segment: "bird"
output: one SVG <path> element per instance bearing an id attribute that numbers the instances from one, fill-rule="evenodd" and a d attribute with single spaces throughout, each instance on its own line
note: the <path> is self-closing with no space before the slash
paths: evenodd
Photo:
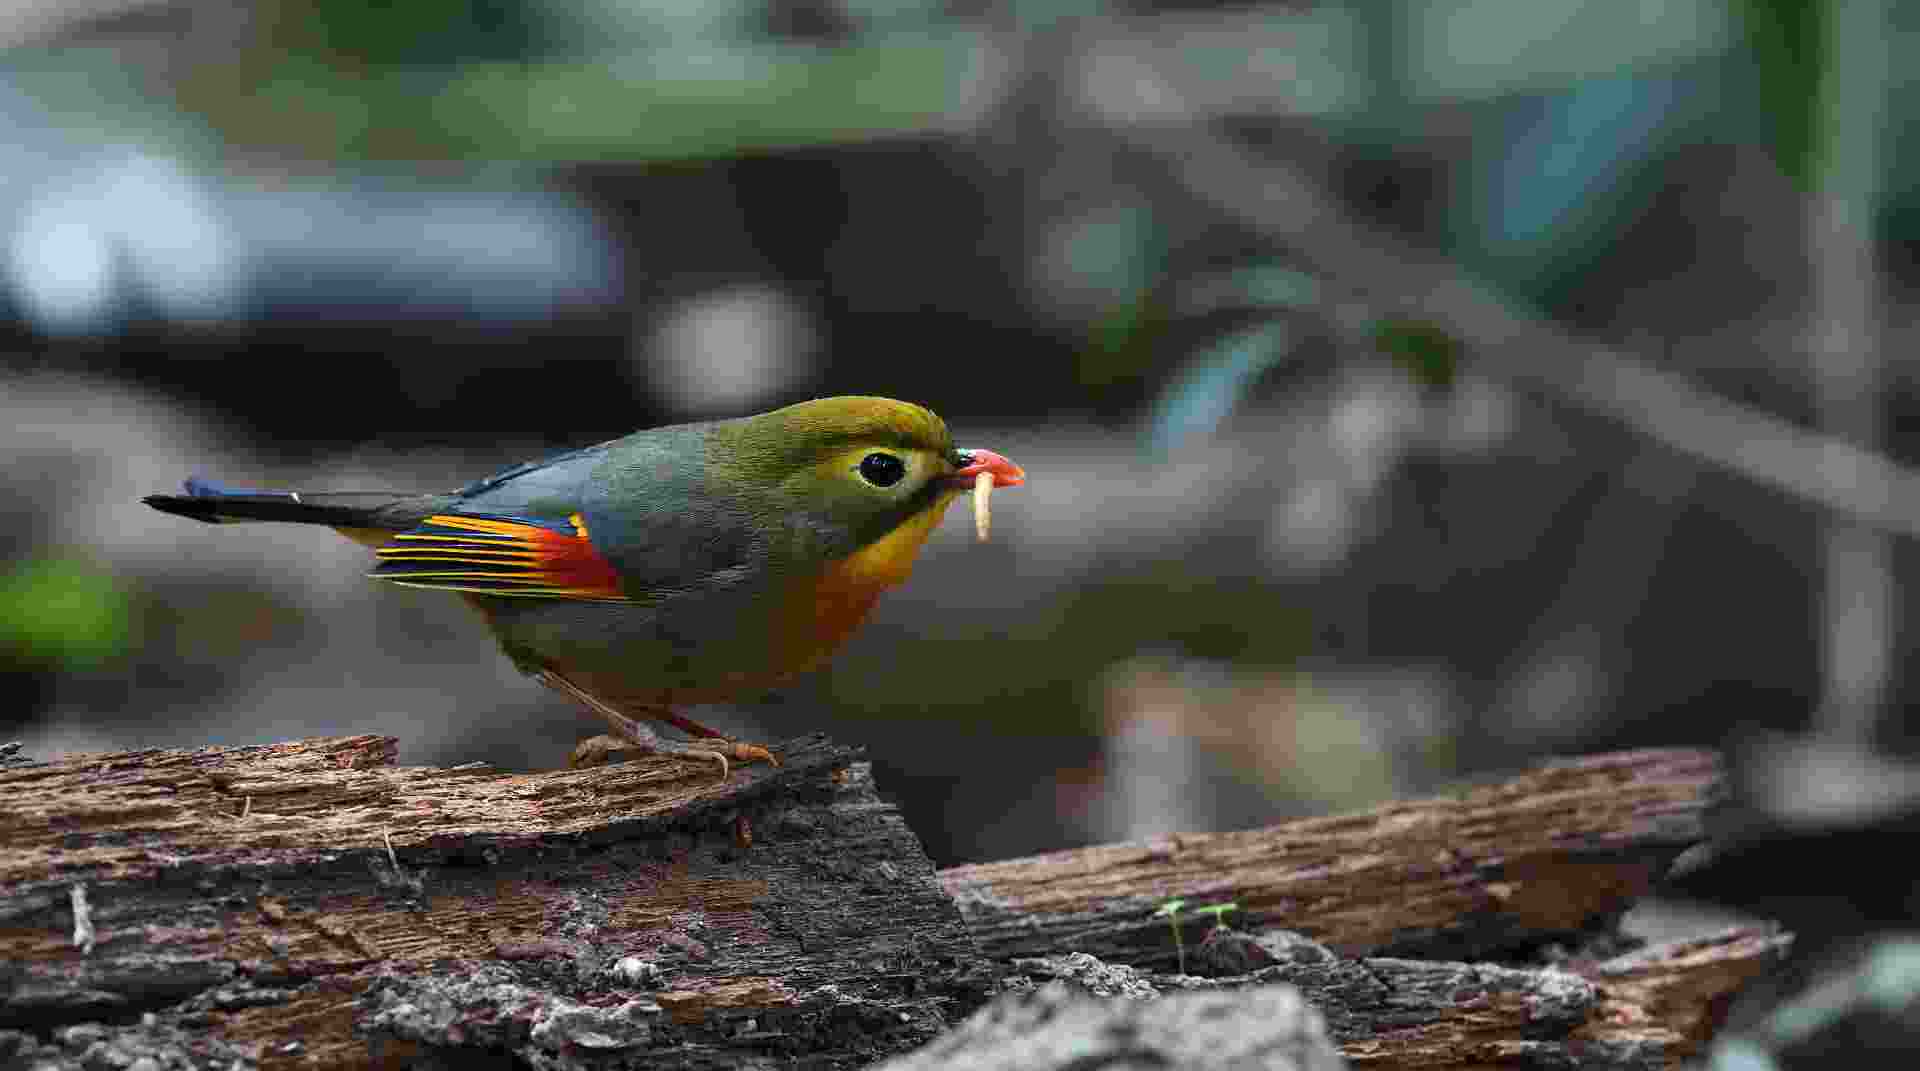
<path id="1" fill-rule="evenodd" d="M 871 395 L 817 398 L 756 415 L 658 427 L 513 466 L 446 493 L 234 489 L 196 476 L 185 481 L 183 494 L 147 495 L 145 505 L 203 522 L 289 522 L 330 526 L 375 552 L 370 577 L 395 584 L 457 593 L 471 603 L 515 667 L 602 717 L 611 731 L 576 747 L 569 765 L 590 765 L 618 749 L 717 763 L 724 780 L 733 761 L 779 763 L 769 748 L 728 738 L 679 714 L 677 708 L 767 692 L 826 662 L 866 618 L 883 591 L 906 580 L 923 546 L 955 498 L 973 489 L 984 539 L 984 499 L 993 488 L 1024 485 L 1025 470 L 991 449 L 957 449 L 945 421 L 921 405 Z M 665 739 L 649 722 L 675 726 L 694 739 Z"/>

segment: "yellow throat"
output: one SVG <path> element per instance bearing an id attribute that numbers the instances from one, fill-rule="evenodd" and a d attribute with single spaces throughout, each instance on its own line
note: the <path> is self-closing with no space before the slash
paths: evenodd
<path id="1" fill-rule="evenodd" d="M 943 492 L 930 507 L 909 518 L 880 539 L 846 557 L 828 564 L 820 574 L 797 583 L 789 596 L 784 632 L 790 646 L 786 660 L 794 673 L 810 669 L 831 656 L 867 616 L 881 592 L 908 579 L 920 551 L 954 499 L 964 492 L 962 488 Z"/>

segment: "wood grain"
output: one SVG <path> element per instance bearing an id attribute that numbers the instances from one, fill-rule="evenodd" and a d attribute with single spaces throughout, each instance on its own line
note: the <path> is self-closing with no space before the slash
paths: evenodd
<path id="1" fill-rule="evenodd" d="M 559 1060 L 597 1044 L 647 1057 L 653 1067 L 709 1066 L 716 1054 L 858 1062 L 913 1046 L 941 1029 L 945 1008 L 983 1000 L 970 941 L 918 844 L 848 749 L 812 736 L 780 747 L 783 766 L 742 768 L 722 784 L 710 769 L 654 758 L 589 770 L 506 775 L 481 766 L 435 769 L 397 766 L 392 738 L 351 736 L 261 747 L 139 752 L 75 758 L 0 771 L 0 1025 L 44 1030 L 81 1022 L 133 1024 L 144 1012 L 200 1062 L 248 1052 L 263 1067 L 376 1067 L 425 1045 L 455 1049 L 476 1043 L 476 1022 L 519 1023 L 491 1040 Z M 90 953 L 74 944 L 74 888 L 83 888 L 96 943 Z"/>
<path id="2" fill-rule="evenodd" d="M 1492 957 L 1596 926 L 1646 891 L 1675 855 L 1703 837 L 1702 816 L 1721 780 L 1719 759 L 1705 750 L 1646 750 L 1557 762 L 1454 795 L 1389 804 L 1363 813 L 1298 821 L 1257 830 L 1180 835 L 947 869 L 939 874 L 986 953 L 999 958 L 1082 950 L 1114 962 L 1170 967 L 1177 958 L 1166 920 L 1153 913 L 1166 900 L 1239 904 L 1232 925 L 1254 931 L 1275 927 L 1301 932 L 1347 955 L 1399 955 L 1460 960 Z M 1189 912 L 1187 937 L 1198 941 L 1212 921 Z"/>

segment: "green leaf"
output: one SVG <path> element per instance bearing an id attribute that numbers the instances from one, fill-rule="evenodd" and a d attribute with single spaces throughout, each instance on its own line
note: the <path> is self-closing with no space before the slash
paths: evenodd
<path id="1" fill-rule="evenodd" d="M 1772 154 L 1782 171 L 1809 189 L 1818 166 L 1817 122 L 1821 101 L 1822 65 L 1832 25 L 1826 0 L 1742 0 L 1737 5 L 1746 41 L 1757 68 L 1758 94 Z"/>
<path id="2" fill-rule="evenodd" d="M 0 577 L 0 655 L 22 663 L 68 669 L 93 668 L 125 654 L 132 634 L 130 597 L 112 575 L 96 565 L 78 558 L 31 558 L 18 563 Z"/>

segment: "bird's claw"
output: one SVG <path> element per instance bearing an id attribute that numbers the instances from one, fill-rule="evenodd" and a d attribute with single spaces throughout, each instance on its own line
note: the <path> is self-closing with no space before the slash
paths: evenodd
<path id="1" fill-rule="evenodd" d="M 633 744 L 621 738 L 605 734 L 601 734 L 581 741 L 571 753 L 567 764 L 569 769 L 580 769 L 605 765 L 614 760 L 615 753 L 635 749 Z"/>
<path id="2" fill-rule="evenodd" d="M 728 759 L 738 763 L 765 762 L 776 768 L 782 766 L 779 758 L 767 748 L 761 745 L 718 737 L 689 742 L 688 747 L 701 750 L 720 758 L 724 769 Z"/>
<path id="3" fill-rule="evenodd" d="M 616 735 L 602 734 L 582 741 L 571 754 L 568 763 L 568 769 L 581 769 L 601 766 L 620 761 L 627 761 L 640 754 L 654 754 L 703 762 L 710 760 L 719 764 L 722 782 L 729 778 L 731 770 L 727 755 L 710 747 L 702 747 L 696 744 L 669 744 L 657 741 L 651 742 L 632 741 Z"/>
<path id="4" fill-rule="evenodd" d="M 745 763 L 763 761 L 778 769 L 782 764 L 779 758 L 767 748 L 761 745 L 739 741 L 731 741 L 731 757 L 738 762 Z"/>
<path id="5" fill-rule="evenodd" d="M 732 761 L 744 763 L 763 761 L 775 767 L 782 765 L 777 756 L 764 746 L 722 738 L 673 744 L 657 741 L 650 743 L 633 741 L 617 736 L 602 734 L 582 741 L 571 754 L 568 765 L 571 770 L 605 765 L 613 761 L 620 761 L 634 753 L 654 753 L 700 761 L 709 760 L 718 763 L 722 782 L 730 778 Z"/>
<path id="6" fill-rule="evenodd" d="M 718 751 L 707 750 L 704 752 L 718 762 L 720 767 L 720 781 L 724 782 L 730 779 L 731 770 L 728 756 Z M 691 751 L 687 753 L 688 757 L 692 757 L 699 752 Z"/>

